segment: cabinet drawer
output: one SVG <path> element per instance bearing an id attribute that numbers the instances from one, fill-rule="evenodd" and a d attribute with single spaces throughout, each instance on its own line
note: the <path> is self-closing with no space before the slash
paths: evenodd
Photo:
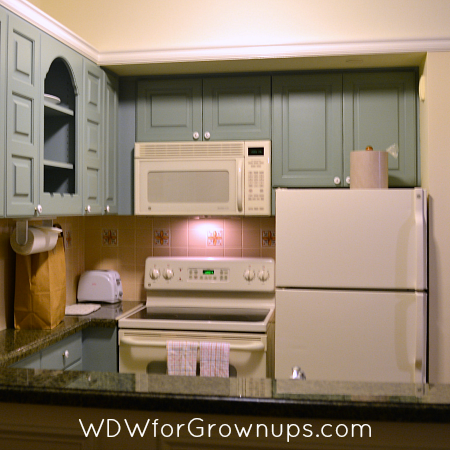
<path id="1" fill-rule="evenodd" d="M 10 367 L 18 368 L 33 369 L 40 369 L 40 359 L 41 355 L 39 351 L 11 365 Z"/>
<path id="2" fill-rule="evenodd" d="M 82 358 L 82 345 L 81 332 L 79 332 L 61 341 L 42 351 L 41 360 L 41 369 L 47 369 L 64 370 Z"/>

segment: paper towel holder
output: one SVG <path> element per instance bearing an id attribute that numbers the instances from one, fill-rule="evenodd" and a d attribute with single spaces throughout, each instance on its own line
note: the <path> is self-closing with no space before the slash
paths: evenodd
<path id="1" fill-rule="evenodd" d="M 16 221 L 16 240 L 17 244 L 21 245 L 25 245 L 28 240 L 28 225 L 29 219 L 21 219 Z M 44 226 L 52 227 L 54 218 L 48 218 L 44 219 L 40 218 L 34 220 L 40 220 Z"/>

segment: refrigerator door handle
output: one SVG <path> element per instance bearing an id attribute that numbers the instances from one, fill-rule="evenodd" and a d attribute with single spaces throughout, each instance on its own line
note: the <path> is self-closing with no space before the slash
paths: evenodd
<path id="1" fill-rule="evenodd" d="M 426 374 L 427 360 L 426 356 L 427 328 L 427 297 L 425 293 L 416 293 L 416 351 L 414 369 L 414 383 L 422 383 L 422 384 L 426 382 Z"/>
<path id="2" fill-rule="evenodd" d="M 427 256 L 426 251 L 427 210 L 426 205 L 426 192 L 421 188 L 415 188 L 414 191 L 416 238 L 416 253 L 417 251 L 416 260 L 416 290 L 421 291 L 427 289 L 426 274 L 426 269 L 427 265 L 426 260 Z"/>

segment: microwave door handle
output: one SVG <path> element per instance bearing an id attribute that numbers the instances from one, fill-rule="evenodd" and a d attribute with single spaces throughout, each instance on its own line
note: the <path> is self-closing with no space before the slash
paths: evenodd
<path id="1" fill-rule="evenodd" d="M 238 166 L 237 171 L 238 169 L 237 186 L 237 208 L 238 212 L 242 212 L 243 210 L 243 194 L 244 176 L 244 172 L 243 168 L 244 162 L 243 160 L 238 160 Z"/>
<path id="2" fill-rule="evenodd" d="M 120 340 L 120 344 L 127 345 L 141 346 L 148 347 L 166 347 L 166 340 L 154 340 L 138 339 L 134 339 L 131 337 L 122 337 Z M 230 350 L 241 351 L 263 351 L 265 348 L 264 342 L 258 341 L 256 342 L 252 342 L 240 344 L 234 343 L 230 343 Z"/>

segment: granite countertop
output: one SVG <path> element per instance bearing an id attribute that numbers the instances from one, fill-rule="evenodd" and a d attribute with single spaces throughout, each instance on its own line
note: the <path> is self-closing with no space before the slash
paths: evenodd
<path id="1" fill-rule="evenodd" d="M 57 326 L 51 330 L 22 330 L 8 329 L 0 331 L 0 367 L 6 367 L 75 333 L 90 326 L 101 327 L 117 327 L 117 321 L 122 315 L 143 304 L 142 302 L 132 301 L 124 301 L 124 302 L 112 304 L 102 304 L 100 309 L 88 315 L 82 316 L 65 316 L 64 320 Z"/>
<path id="2" fill-rule="evenodd" d="M 53 330 L 5 330 L 0 332 L 0 402 L 27 403 L 82 407 L 123 409 L 132 410 L 240 415 L 350 420 L 370 420 L 404 422 L 450 423 L 450 385 L 423 385 L 392 383 L 371 383 L 325 382 L 305 380 L 283 380 L 236 378 L 224 379 L 200 377 L 182 377 L 159 375 L 7 368 L 7 366 L 68 336 L 86 327 L 116 327 L 118 317 L 138 306 L 139 302 L 123 302 L 122 306 L 112 312 L 113 307 L 100 310 L 87 316 L 65 317 L 64 321 Z"/>

